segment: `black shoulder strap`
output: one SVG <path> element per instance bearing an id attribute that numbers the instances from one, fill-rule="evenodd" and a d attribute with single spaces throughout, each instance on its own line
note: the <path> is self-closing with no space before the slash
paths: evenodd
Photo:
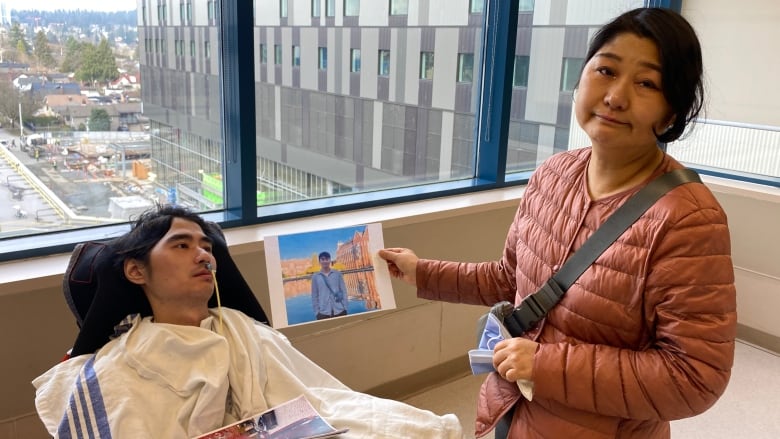
<path id="1" fill-rule="evenodd" d="M 614 212 L 564 264 L 557 273 L 552 276 L 540 290 L 525 298 L 522 303 L 504 318 L 504 324 L 513 336 L 518 336 L 538 323 L 561 299 L 567 290 L 594 261 L 647 210 L 659 199 L 672 189 L 682 184 L 701 181 L 697 173 L 690 169 L 677 169 L 664 174 L 655 179 L 639 191 Z"/>

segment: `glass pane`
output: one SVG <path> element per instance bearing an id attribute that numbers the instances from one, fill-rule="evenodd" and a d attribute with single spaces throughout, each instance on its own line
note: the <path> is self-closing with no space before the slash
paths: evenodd
<path id="1" fill-rule="evenodd" d="M 360 11 L 360 4 L 359 0 L 344 0 L 344 16 L 358 16 Z"/>
<path id="2" fill-rule="evenodd" d="M 390 0 L 390 15 L 408 15 L 408 0 Z"/>
<path id="3" fill-rule="evenodd" d="M 481 61 L 481 20 L 470 19 L 468 1 L 458 6 L 448 0 L 433 0 L 431 6 L 461 7 L 461 12 L 444 15 L 422 14 L 408 27 L 387 13 L 371 15 L 370 24 L 337 20 L 312 23 L 311 17 L 291 14 L 286 26 L 280 27 L 263 2 L 255 2 L 255 32 L 267 44 L 301 44 L 301 72 L 288 73 L 283 65 L 280 73 L 269 66 L 260 66 L 256 87 L 257 123 L 257 159 L 259 204 L 278 203 L 474 177 L 475 169 L 474 111 L 479 95 L 474 70 Z M 387 1 L 392 13 L 405 12 L 413 2 Z M 312 0 L 288 0 L 290 11 L 297 10 L 296 3 Z M 326 12 L 333 2 L 324 0 Z M 468 55 L 459 62 L 458 53 Z M 445 73 L 434 74 L 435 68 Z"/>
<path id="4" fill-rule="evenodd" d="M 378 57 L 378 76 L 389 76 L 390 70 L 390 50 L 379 50 Z"/>
<path id="5" fill-rule="evenodd" d="M 589 37 L 593 32 L 612 17 L 626 10 L 643 6 L 643 1 L 606 0 L 595 2 L 578 2 L 577 7 L 568 10 L 563 21 L 547 12 L 535 13 L 533 1 L 519 0 L 518 25 L 512 86 L 512 96 L 506 172 L 530 171 L 554 153 L 568 149 L 572 120 L 572 97 L 574 87 L 578 80 Z M 588 146 L 582 144 L 575 147 Z"/>
<path id="6" fill-rule="evenodd" d="M 473 82 L 473 54 L 458 54 L 458 75 L 457 82 Z"/>
<path id="7" fill-rule="evenodd" d="M 219 28 L 211 18 L 215 10 L 211 1 L 199 0 L 161 4 L 147 2 L 144 8 L 132 0 L 96 2 L 74 0 L 67 2 L 42 2 L 33 11 L 15 10 L 14 18 L 19 24 L 9 25 L 0 46 L 8 74 L 0 78 L 0 182 L 0 239 L 123 222 L 158 202 L 176 202 L 202 211 L 222 208 L 223 198 L 221 187 L 223 154 L 221 134 Z M 83 11 L 79 14 L 62 14 L 62 8 Z M 45 23 L 47 33 L 32 31 Z M 97 9 L 112 14 L 86 14 Z M 24 72 L 28 78 L 10 81 Z M 35 74 L 26 69 L 34 64 Z M 187 32 L 177 32 L 184 25 Z"/>

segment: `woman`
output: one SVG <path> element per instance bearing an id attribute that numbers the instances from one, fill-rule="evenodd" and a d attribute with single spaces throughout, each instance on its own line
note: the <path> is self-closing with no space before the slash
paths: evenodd
<path id="1" fill-rule="evenodd" d="M 476 426 L 477 438 L 505 422 L 509 432 L 497 431 L 496 437 L 529 438 L 670 438 L 669 420 L 693 416 L 707 410 L 725 390 L 733 360 L 736 319 L 736 300 L 726 215 L 709 190 L 702 184 L 684 184 L 667 193 L 588 268 L 541 323 L 522 336 L 497 343 L 492 357 L 496 372 L 489 374 L 480 393 Z M 698 115 L 703 99 L 701 50 L 693 28 L 679 15 L 666 9 L 642 8 L 624 13 L 600 29 L 591 42 L 575 95 L 575 115 L 592 142 L 591 147 L 557 154 L 540 166 L 531 178 L 509 230 L 501 260 L 474 264 L 419 259 L 411 250 L 399 248 L 380 250 L 393 275 L 416 286 L 420 298 L 488 305 L 507 299 L 517 304 L 544 284 L 602 223 L 632 195 L 658 175 L 684 166 L 658 148 L 658 142 L 675 141 Z M 530 399 L 521 397 L 516 381 L 526 380 L 533 385 Z"/>

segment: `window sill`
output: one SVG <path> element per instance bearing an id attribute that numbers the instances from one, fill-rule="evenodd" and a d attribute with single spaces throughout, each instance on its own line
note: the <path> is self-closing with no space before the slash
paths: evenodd
<path id="1" fill-rule="evenodd" d="M 326 228 L 338 228 L 357 224 L 382 223 L 385 228 L 399 226 L 511 206 L 516 206 L 526 186 L 511 186 L 503 188 L 444 197 L 320 215 L 242 227 L 230 228 L 224 230 L 231 254 L 236 255 L 263 251 L 263 240 L 265 236 L 271 236 L 298 233 Z M 33 290 L 60 287 L 65 270 L 70 256 L 70 252 L 58 254 L 10 261 L 0 263 L 0 279 L 3 279 L 0 295 L 11 295 Z"/>

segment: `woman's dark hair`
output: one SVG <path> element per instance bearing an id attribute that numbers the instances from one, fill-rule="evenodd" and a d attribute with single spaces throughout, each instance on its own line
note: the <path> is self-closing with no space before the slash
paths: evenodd
<path id="1" fill-rule="evenodd" d="M 215 228 L 204 220 L 197 214 L 184 207 L 172 205 L 158 205 L 156 208 L 146 211 L 133 221 L 129 232 L 113 241 L 111 245 L 115 250 L 117 256 L 114 265 L 119 272 L 123 271 L 122 266 L 125 260 L 132 259 L 139 260 L 148 266 L 150 251 L 163 237 L 169 231 L 174 218 L 180 218 L 198 224 L 203 231 L 212 241 L 221 240 L 219 233 Z"/>
<path id="2" fill-rule="evenodd" d="M 662 93 L 673 111 L 675 117 L 670 129 L 656 135 L 659 142 L 666 143 L 676 140 L 681 137 L 688 123 L 693 123 L 702 109 L 704 97 L 703 66 L 701 48 L 695 32 L 691 25 L 678 13 L 664 8 L 637 8 L 624 13 L 605 25 L 596 32 L 592 39 L 583 64 L 583 69 L 589 61 L 603 46 L 622 34 L 631 33 L 654 42 L 658 51 L 661 68 Z"/>

